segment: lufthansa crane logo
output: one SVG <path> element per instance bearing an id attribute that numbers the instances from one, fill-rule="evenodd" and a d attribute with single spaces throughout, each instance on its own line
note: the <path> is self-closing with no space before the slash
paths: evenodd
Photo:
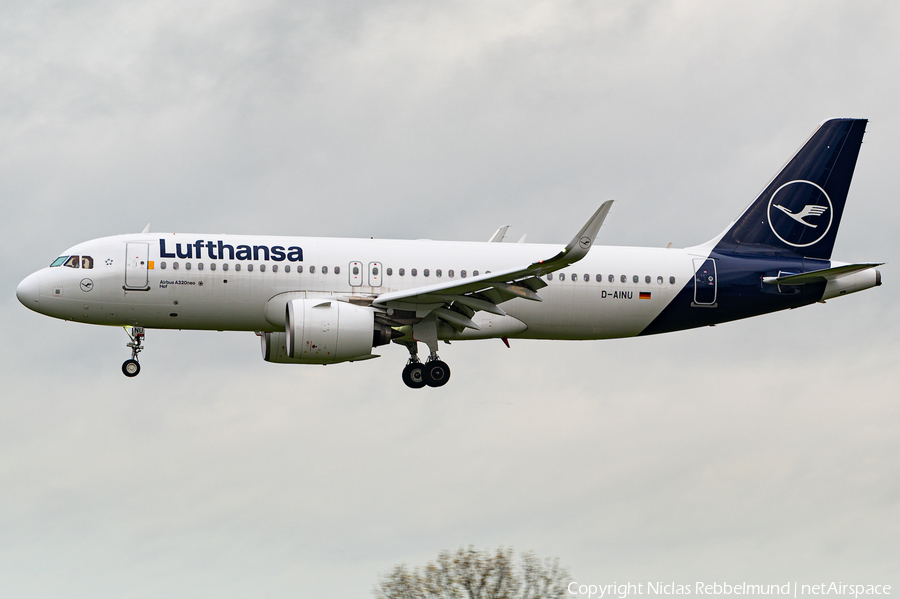
<path id="1" fill-rule="evenodd" d="M 586 236 L 582 236 L 579 241 L 580 245 L 583 249 L 587 249 L 590 247 L 591 243 L 591 239 Z"/>
<path id="2" fill-rule="evenodd" d="M 81 280 L 80 285 L 81 290 L 85 292 L 90 292 L 93 288 L 94 285 L 92 279 L 86 278 Z"/>
<path id="3" fill-rule="evenodd" d="M 786 244 L 795 247 L 808 247 L 817 243 L 827 235 L 833 222 L 833 205 L 828 195 L 822 187 L 810 181 L 802 180 L 794 180 L 783 184 L 772 194 L 768 206 L 768 223 L 774 234 Z"/>

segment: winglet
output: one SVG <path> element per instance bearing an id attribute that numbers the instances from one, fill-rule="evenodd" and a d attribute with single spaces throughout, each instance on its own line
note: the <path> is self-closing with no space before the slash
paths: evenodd
<path id="1" fill-rule="evenodd" d="M 489 243 L 493 242 L 497 243 L 502 242 L 509 227 L 508 225 L 498 228 L 489 240 Z"/>
<path id="2" fill-rule="evenodd" d="M 144 234 L 145 234 L 149 233 L 150 225 L 150 223 L 148 223 L 145 227 L 141 233 Z"/>
<path id="3" fill-rule="evenodd" d="M 569 264 L 576 262 L 584 257 L 592 246 L 595 239 L 613 203 L 613 200 L 607 200 L 598 209 L 564 249 L 558 254 L 552 258 L 543 262 L 544 265 L 554 265 L 558 262 L 563 262 Z"/>

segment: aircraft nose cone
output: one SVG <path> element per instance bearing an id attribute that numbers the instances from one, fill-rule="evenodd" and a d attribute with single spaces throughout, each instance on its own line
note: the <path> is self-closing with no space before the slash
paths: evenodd
<path id="1" fill-rule="evenodd" d="M 35 274 L 31 274 L 20 282 L 16 290 L 16 296 L 22 304 L 30 309 L 35 310 L 39 302 L 40 294 L 40 278 Z"/>

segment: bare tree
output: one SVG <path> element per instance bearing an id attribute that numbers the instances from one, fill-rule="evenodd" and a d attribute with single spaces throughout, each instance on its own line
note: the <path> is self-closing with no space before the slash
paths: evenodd
<path id="1" fill-rule="evenodd" d="M 495 551 L 477 551 L 471 545 L 467 549 L 461 548 L 454 553 L 442 551 L 436 560 L 411 570 L 403 563 L 382 577 L 373 592 L 378 599 L 557 599 L 565 596 L 569 576 L 566 570 L 560 567 L 558 559 L 541 560 L 529 551 L 523 554 L 518 567 L 514 563 L 514 549 L 500 547 Z"/>

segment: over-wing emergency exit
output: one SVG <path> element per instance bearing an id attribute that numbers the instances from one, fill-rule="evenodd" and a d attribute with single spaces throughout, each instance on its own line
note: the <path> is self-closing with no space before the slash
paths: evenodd
<path id="1" fill-rule="evenodd" d="M 831 119 L 823 123 L 735 222 L 709 242 L 684 249 L 601 246 L 594 242 L 613 202 L 604 202 L 565 246 L 503 242 L 507 229 L 501 226 L 488 242 L 459 242 L 189 234 L 134 234 L 94 239 L 68 249 L 48 266 L 26 277 L 17 288 L 17 298 L 30 310 L 56 318 L 94 324 L 127 327 L 131 356 L 121 367 L 126 376 L 137 376 L 147 328 L 253 331 L 260 336 L 263 358 L 272 363 L 327 364 L 374 359 L 373 349 L 393 343 L 405 346 L 410 354 L 401 376 L 407 387 L 444 386 L 451 370 L 438 354 L 440 341 L 487 339 L 603 339 L 654 334 L 709 325 L 811 304 L 882 284 L 877 263 L 848 264 L 830 259 L 867 121 L 863 119 Z M 428 350 L 424 363 L 419 357 L 420 343 Z"/>

